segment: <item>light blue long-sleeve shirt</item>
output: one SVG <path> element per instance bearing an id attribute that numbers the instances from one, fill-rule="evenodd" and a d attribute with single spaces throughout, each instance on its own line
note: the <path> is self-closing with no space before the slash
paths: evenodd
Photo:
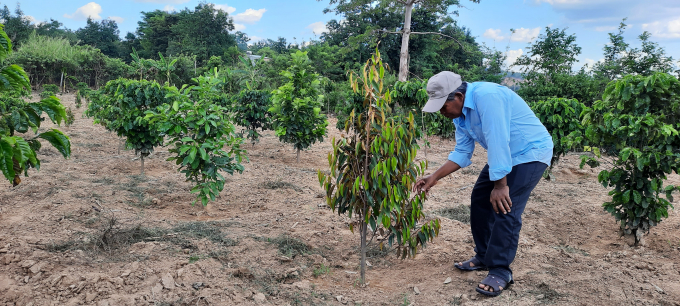
<path id="1" fill-rule="evenodd" d="M 468 83 L 461 117 L 452 120 L 456 127 L 456 143 L 455 150 L 449 154 L 449 159 L 462 167 L 469 167 L 476 142 L 487 150 L 490 180 L 495 181 L 501 179 L 511 172 L 513 166 L 520 164 L 537 161 L 550 165 L 553 152 L 553 146 L 552 137 L 524 100 L 511 90 L 506 87 L 494 83 L 480 82 Z"/>

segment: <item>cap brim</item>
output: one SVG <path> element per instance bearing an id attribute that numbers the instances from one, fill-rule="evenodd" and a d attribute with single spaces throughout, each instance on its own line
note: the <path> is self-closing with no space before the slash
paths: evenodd
<path id="1" fill-rule="evenodd" d="M 428 101 L 423 108 L 422 111 L 431 113 L 438 112 L 446 102 L 448 96 L 445 96 L 441 98 L 432 98 L 428 100 Z"/>

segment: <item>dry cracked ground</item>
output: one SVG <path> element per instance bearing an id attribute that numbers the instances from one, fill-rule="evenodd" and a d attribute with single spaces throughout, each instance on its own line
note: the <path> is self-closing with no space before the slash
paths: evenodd
<path id="1" fill-rule="evenodd" d="M 267 133 L 258 144 L 245 146 L 249 156 L 245 172 L 229 177 L 224 193 L 207 207 L 191 206 L 190 186 L 167 159 L 167 149 L 159 147 L 146 163 L 146 176 L 139 175 L 139 162 L 131 151 L 119 150 L 121 140 L 82 115 L 82 109 L 75 109 L 73 95 L 63 95 L 63 103 L 75 110 L 76 124 L 62 129 L 72 138 L 73 155 L 66 161 L 55 150 L 46 146 L 39 152 L 43 167 L 14 188 L 6 181 L 0 192 L 0 305 L 417 305 L 680 305 L 680 213 L 676 210 L 646 237 L 646 246 L 632 247 L 619 235 L 613 218 L 601 209 L 609 191 L 596 182 L 597 169 L 579 170 L 577 155 L 569 156 L 556 167 L 556 182 L 541 181 L 533 193 L 525 211 L 517 259 L 513 265 L 516 284 L 497 298 L 481 297 L 473 289 L 484 276 L 482 272 L 460 273 L 452 263 L 471 257 L 473 245 L 467 222 L 471 188 L 487 157 L 483 149 L 477 148 L 472 166 L 439 182 L 424 206 L 428 215 L 443 220 L 440 235 L 414 259 L 402 260 L 373 246 L 369 253 L 368 285 L 358 286 L 358 236 L 349 231 L 346 217 L 335 214 L 326 207 L 315 173 L 317 169 L 327 169 L 328 140 L 304 151 L 298 164 L 292 147 L 278 142 L 273 133 Z M 444 161 L 456 142 L 434 138 L 426 156 L 423 149 L 418 157 L 430 160 L 430 173 Z M 678 175 L 669 177 L 671 183 L 680 183 Z M 330 136 L 340 133 L 331 127 Z"/>

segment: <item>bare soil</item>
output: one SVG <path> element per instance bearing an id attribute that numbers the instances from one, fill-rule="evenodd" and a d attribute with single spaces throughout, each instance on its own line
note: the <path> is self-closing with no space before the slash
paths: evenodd
<path id="1" fill-rule="evenodd" d="M 568 156 L 556 167 L 556 182 L 540 181 L 526 207 L 517 258 L 512 266 L 516 283 L 498 298 L 486 298 L 473 291 L 485 272 L 460 272 L 452 265 L 474 254 L 469 224 L 443 217 L 441 234 L 414 259 L 400 260 L 394 254 L 372 249 L 366 287 L 358 286 L 359 236 L 349 231 L 346 218 L 327 209 L 315 170 L 328 168 L 329 139 L 302 153 L 298 164 L 293 147 L 280 143 L 270 131 L 256 145 L 245 144 L 249 157 L 244 174 L 232 175 L 220 197 L 206 207 L 191 206 L 190 186 L 167 159 L 167 148 L 159 148 L 146 162 L 146 176 L 140 176 L 140 162 L 132 151 L 119 150 L 121 139 L 97 125 L 75 108 L 73 95 L 64 95 L 62 101 L 75 111 L 76 124 L 62 129 L 72 138 L 72 157 L 65 161 L 56 150 L 45 144 L 39 155 L 43 163 L 40 171 L 31 170 L 21 185 L 13 188 L 5 181 L 0 192 L 0 305 L 408 305 L 680 305 L 680 214 L 675 211 L 646 237 L 646 246 L 632 247 L 618 233 L 618 225 L 600 205 L 608 199 L 607 190 L 597 183 L 597 170 L 579 170 L 577 155 Z M 471 166 L 439 182 L 426 203 L 426 212 L 432 216 L 469 203 L 471 188 L 487 157 L 483 149 L 477 149 Z M 431 138 L 432 146 L 427 153 L 432 173 L 455 147 L 454 141 Z M 331 121 L 329 137 L 340 135 Z M 670 183 L 680 184 L 677 174 L 669 178 Z M 422 149 L 418 158 L 426 158 Z"/>

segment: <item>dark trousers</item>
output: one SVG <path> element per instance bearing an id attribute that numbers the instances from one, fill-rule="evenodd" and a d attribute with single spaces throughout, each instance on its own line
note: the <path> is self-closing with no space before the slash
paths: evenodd
<path id="1" fill-rule="evenodd" d="M 472 192 L 471 201 L 471 229 L 475 245 L 476 258 L 489 268 L 489 274 L 503 277 L 508 281 L 512 279 L 512 272 L 509 266 L 514 260 L 518 246 L 518 239 L 522 223 L 521 216 L 531 193 L 541 178 L 548 165 L 540 162 L 531 162 L 514 166 L 507 176 L 507 182 L 512 203 L 511 212 L 504 214 L 500 212 L 496 214 L 490 202 L 490 195 L 494 187 L 494 182 L 489 180 L 489 165 L 485 166 L 481 172 Z"/>

